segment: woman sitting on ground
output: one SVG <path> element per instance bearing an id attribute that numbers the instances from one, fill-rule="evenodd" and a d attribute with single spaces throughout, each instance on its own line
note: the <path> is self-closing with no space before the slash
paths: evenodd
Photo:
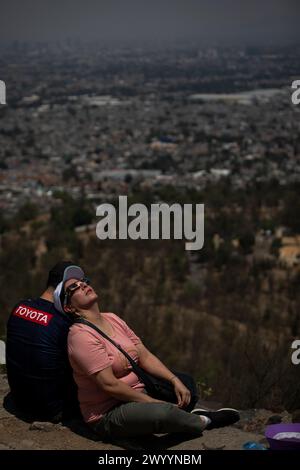
<path id="1" fill-rule="evenodd" d="M 147 394 L 143 384 L 132 370 L 128 360 L 113 344 L 88 325 L 74 322 L 70 329 L 68 339 L 68 354 L 78 388 L 78 397 L 83 418 L 103 439 L 110 439 L 160 433 L 178 433 L 201 434 L 203 430 L 229 425 L 239 420 L 239 415 L 236 410 L 222 409 L 215 412 L 199 409 L 192 409 L 197 399 L 175 374 L 171 372 L 162 362 L 145 347 L 140 339 L 121 318 L 114 314 L 101 312 L 98 303 L 98 295 L 88 283 L 81 268 L 74 266 L 66 268 L 62 282 L 57 286 L 54 296 L 56 308 L 77 318 L 83 318 L 92 323 L 119 344 L 142 367 L 148 372 L 171 382 L 178 400 L 176 405 L 155 399 Z"/>

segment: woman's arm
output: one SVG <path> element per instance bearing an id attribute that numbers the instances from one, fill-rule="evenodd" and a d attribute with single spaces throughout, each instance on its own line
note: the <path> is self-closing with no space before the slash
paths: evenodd
<path id="1" fill-rule="evenodd" d="M 93 375 L 98 386 L 109 395 L 118 400 L 126 402 L 143 402 L 147 403 L 154 402 L 161 402 L 155 399 L 144 393 L 135 390 L 127 384 L 116 378 L 111 367 L 108 367 L 103 370 Z"/>
<path id="2" fill-rule="evenodd" d="M 138 350 L 139 356 L 139 365 L 143 368 L 148 372 L 156 376 L 167 380 L 172 382 L 177 378 L 157 357 L 153 354 L 141 343 L 136 346 Z"/>
<path id="3" fill-rule="evenodd" d="M 169 381 L 173 384 L 175 393 L 177 397 L 178 403 L 178 407 L 182 408 L 190 403 L 191 397 L 190 391 L 188 390 L 178 377 L 171 372 L 157 357 L 153 354 L 141 343 L 136 346 L 138 350 L 139 354 L 139 365 L 145 369 L 148 372 L 158 377 L 165 379 Z"/>

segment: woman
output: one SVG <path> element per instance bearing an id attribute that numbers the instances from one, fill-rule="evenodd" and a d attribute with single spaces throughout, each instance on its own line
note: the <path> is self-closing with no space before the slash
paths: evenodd
<path id="1" fill-rule="evenodd" d="M 197 409 L 191 413 L 185 412 L 191 401 L 191 393 L 177 376 L 172 373 L 162 362 L 145 347 L 139 337 L 130 329 L 126 323 L 115 314 L 100 312 L 98 302 L 98 295 L 88 283 L 81 268 L 77 266 L 72 266 L 65 269 L 63 280 L 57 287 L 54 294 L 54 301 L 56 309 L 71 315 L 84 318 L 104 332 L 123 348 L 142 367 L 150 373 L 170 381 L 173 385 L 178 401 L 176 405 L 154 399 L 145 392 L 143 384 L 132 370 L 128 360 L 113 344 L 88 325 L 76 322 L 71 326 L 68 338 L 68 351 L 70 361 L 78 388 L 78 396 L 83 419 L 103 438 L 109 439 L 135 436 L 143 434 L 181 432 L 199 434 L 204 430 L 231 424 L 239 419 L 238 411 L 225 409 L 214 412 Z"/>

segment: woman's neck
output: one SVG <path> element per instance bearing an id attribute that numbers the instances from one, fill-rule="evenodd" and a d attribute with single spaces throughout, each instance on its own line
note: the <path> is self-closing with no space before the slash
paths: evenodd
<path id="1" fill-rule="evenodd" d="M 84 310 L 86 311 L 82 312 L 82 316 L 87 320 L 92 322 L 93 323 L 101 323 L 101 315 L 98 304 L 94 304 L 89 310 Z"/>

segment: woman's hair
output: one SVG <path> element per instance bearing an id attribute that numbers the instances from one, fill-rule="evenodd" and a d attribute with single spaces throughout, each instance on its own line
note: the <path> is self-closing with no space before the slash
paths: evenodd
<path id="1" fill-rule="evenodd" d="M 75 312 L 70 311 L 66 313 L 70 318 L 72 321 L 73 324 L 77 319 L 81 317 L 81 315 Z"/>
<path id="2" fill-rule="evenodd" d="M 65 312 L 73 322 L 77 321 L 75 320 L 81 317 L 81 315 L 75 311 L 67 311 L 69 312 Z M 71 300 L 69 296 L 67 296 L 67 302 L 66 306 L 72 307 L 71 302 Z"/>

